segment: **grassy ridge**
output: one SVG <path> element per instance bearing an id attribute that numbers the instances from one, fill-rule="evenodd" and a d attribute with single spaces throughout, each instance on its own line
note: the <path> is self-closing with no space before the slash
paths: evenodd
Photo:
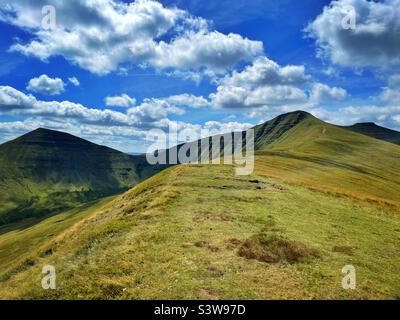
<path id="1" fill-rule="evenodd" d="M 260 176 L 246 177 L 235 177 L 231 166 L 189 166 L 185 165 L 167 170 L 146 181 L 98 210 L 96 214 L 71 228 L 42 248 L 52 254 L 36 257 L 30 265 L 1 283 L 0 296 L 4 298 L 133 299 L 191 298 L 216 299 L 314 298 L 337 299 L 398 298 L 400 278 L 396 270 L 400 262 L 400 224 L 398 208 L 361 201 L 288 184 L 279 179 Z M 269 263 L 239 254 L 246 242 L 262 237 L 278 237 L 317 253 L 294 262 L 284 259 Z M 41 267 L 46 264 L 55 265 L 57 272 L 58 289 L 50 292 L 40 289 Z M 352 263 L 357 269 L 357 291 L 346 291 L 341 288 L 341 267 Z"/>
<path id="2" fill-rule="evenodd" d="M 300 112 L 290 114 L 284 118 L 284 122 L 274 126 L 275 120 L 267 123 L 266 128 L 274 127 L 275 131 L 291 122 L 293 124 L 290 130 L 286 130 L 277 138 L 272 141 L 268 137 L 262 136 L 257 144 L 258 150 L 256 154 L 257 174 L 269 175 L 285 179 L 292 182 L 321 190 L 344 194 L 363 199 L 367 199 L 389 203 L 396 205 L 400 204 L 400 147 L 390 143 L 374 139 L 361 134 L 351 132 L 326 123 L 308 114 Z M 259 144 L 265 140 L 271 141 L 266 145 Z"/>
<path id="3" fill-rule="evenodd" d="M 4 261 L 0 266 L 0 298 L 67 299 L 239 299 L 313 299 L 400 299 L 400 276 L 397 271 L 400 260 L 400 152 L 399 146 L 325 123 L 304 112 L 294 112 L 274 119 L 256 128 L 255 174 L 249 177 L 236 177 L 232 166 L 202 166 L 182 165 L 168 169 L 143 182 L 123 195 L 92 208 L 82 208 L 69 215 L 68 222 L 61 229 L 56 216 L 19 231 L 5 230 L 0 236 L 0 257 Z M 44 264 L 55 265 L 57 272 L 58 290 L 46 292 L 40 288 L 41 269 Z M 353 264 L 357 271 L 357 290 L 347 292 L 341 288 L 342 266 Z M 22 253 L 25 242 L 30 244 L 32 251 Z M 13 247 L 18 248 L 12 255 L 7 252 Z M 48 230 L 55 230 L 49 238 Z"/>

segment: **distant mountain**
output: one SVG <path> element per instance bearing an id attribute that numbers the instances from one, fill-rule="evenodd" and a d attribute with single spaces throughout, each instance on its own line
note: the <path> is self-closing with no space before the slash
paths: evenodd
<path id="1" fill-rule="evenodd" d="M 131 156 L 107 147 L 98 145 L 66 133 L 40 128 L 9 142 L 0 145 L 0 224 L 32 216 L 40 216 L 49 212 L 70 207 L 78 203 L 96 199 L 100 197 L 117 193 L 128 189 L 157 172 L 159 168 L 149 166 L 144 156 Z"/>
<path id="2" fill-rule="evenodd" d="M 386 141 L 392 143 L 400 145 L 400 132 L 383 127 L 379 126 L 374 123 L 359 123 L 352 126 L 343 127 L 343 128 L 369 136 L 378 139 Z"/>

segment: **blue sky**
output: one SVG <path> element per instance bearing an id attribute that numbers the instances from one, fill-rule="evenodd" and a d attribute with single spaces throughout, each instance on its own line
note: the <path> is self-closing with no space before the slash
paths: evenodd
<path id="1" fill-rule="evenodd" d="M 0 0 L 0 143 L 41 126 L 72 133 L 127 152 L 145 152 L 149 143 L 146 136 L 151 129 L 166 130 L 172 125 L 186 131 L 185 135 L 194 137 L 202 132 L 216 133 L 244 129 L 285 112 L 302 109 L 332 123 L 341 124 L 369 121 L 400 130 L 400 0 L 389 0 L 376 2 L 364 0 L 306 1 L 237 0 L 233 1 L 167 0 L 163 1 L 73 0 L 66 2 L 54 0 L 43 1 L 16 0 L 12 2 Z M 50 28 L 43 19 L 51 16 L 51 11 L 42 12 L 44 5 L 52 5 L 55 11 L 55 26 Z"/>

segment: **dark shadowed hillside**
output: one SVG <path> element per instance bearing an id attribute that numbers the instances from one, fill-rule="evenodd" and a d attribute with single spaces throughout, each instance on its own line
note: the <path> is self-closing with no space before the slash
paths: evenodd
<path id="1" fill-rule="evenodd" d="M 371 137 L 389 142 L 400 145 L 400 132 L 379 126 L 374 123 L 359 123 L 352 126 L 344 127 L 343 128 L 366 135 Z"/>
<path id="2" fill-rule="evenodd" d="M 0 223 L 18 220 L 25 217 L 41 215 L 57 210 L 70 207 L 75 204 L 95 199 L 126 190 L 153 174 L 157 169 L 149 166 L 144 156 L 131 156 L 107 147 L 100 146 L 69 134 L 45 129 L 38 129 L 0 146 L 0 188 L 1 192 Z"/>

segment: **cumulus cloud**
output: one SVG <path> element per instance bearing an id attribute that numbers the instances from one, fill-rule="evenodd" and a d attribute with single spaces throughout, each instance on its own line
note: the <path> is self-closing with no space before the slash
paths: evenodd
<path id="1" fill-rule="evenodd" d="M 399 40 L 400 36 L 400 0 L 384 0 L 379 2 L 375 1 L 359 0 L 338 0 L 331 2 L 315 20 L 311 22 L 305 30 L 309 36 L 315 39 L 318 47 L 319 55 L 328 58 L 335 64 L 347 67 L 365 67 L 388 68 L 392 66 L 400 66 L 400 44 Z M 347 7 L 354 7 L 356 14 L 356 29 L 344 29 L 341 23 L 348 13 Z"/>
<path id="2" fill-rule="evenodd" d="M 91 109 L 79 104 L 68 101 L 42 101 L 37 99 L 32 95 L 27 95 L 9 86 L 0 86 L 0 114 L 8 113 L 15 114 L 20 114 L 30 116 L 38 116 L 51 117 L 61 119 L 65 118 L 79 121 L 82 123 L 88 123 L 102 125 L 116 125 L 127 126 L 135 124 L 138 119 L 130 117 L 123 113 L 107 110 Z"/>
<path id="3" fill-rule="evenodd" d="M 399 105 L 400 107 L 400 74 L 396 74 L 398 75 L 393 75 L 388 79 L 388 83 L 387 87 L 383 88 L 383 90 L 380 96 L 381 100 L 390 105 Z"/>
<path id="4" fill-rule="evenodd" d="M 144 66 L 150 66 L 161 69 L 196 70 L 212 70 L 216 72 L 222 72 L 241 61 L 249 61 L 263 53 L 263 46 L 261 42 L 250 40 L 236 34 L 223 34 L 212 30 L 208 22 L 201 18 L 191 16 L 188 12 L 173 7 L 169 8 L 156 1 L 148 0 L 140 0 L 130 3 L 118 2 L 114 0 L 83 0 L 57 1 L 55 5 L 57 9 L 57 28 L 53 30 L 43 30 L 40 26 L 42 6 L 53 2 L 41 0 L 29 2 L 18 0 L 11 2 L 0 0 L 3 7 L 0 12 L 0 19 L 6 22 L 29 30 L 35 38 L 26 43 L 17 43 L 12 46 L 12 50 L 36 57 L 45 61 L 54 56 L 61 56 L 75 64 L 96 74 L 106 74 L 116 70 L 124 63 L 129 63 Z"/>
<path id="5" fill-rule="evenodd" d="M 0 112 L 5 112 L 12 111 L 20 109 L 27 109 L 33 106 L 36 102 L 36 98 L 31 95 L 27 95 L 11 87 L 7 86 L 0 86 L 0 108 L 1 106 Z"/>
<path id="6" fill-rule="evenodd" d="M 248 66 L 241 72 L 234 71 L 231 76 L 228 76 L 222 79 L 221 83 L 226 86 L 260 86 L 267 85 L 271 86 L 278 85 L 300 85 L 306 83 L 310 78 L 310 76 L 306 75 L 304 66 L 292 65 L 281 67 L 280 65 L 266 57 L 260 57 L 254 61 L 252 65 Z"/>
<path id="7" fill-rule="evenodd" d="M 31 79 L 28 84 L 27 89 L 27 90 L 38 93 L 50 95 L 57 95 L 63 92 L 65 84 L 62 79 L 58 78 L 51 78 L 48 76 L 44 74 L 36 78 Z"/>
<path id="8" fill-rule="evenodd" d="M 113 107 L 117 102 L 122 106 L 127 108 L 126 112 L 119 112 L 107 109 L 95 109 L 86 107 L 80 104 L 69 101 L 45 101 L 39 100 L 31 94 L 26 94 L 10 86 L 0 86 L 0 114 L 6 114 L 21 115 L 33 117 L 44 117 L 54 120 L 65 121 L 64 118 L 82 124 L 87 124 L 99 126 L 111 126 L 130 127 L 140 129 L 155 127 L 162 127 L 167 119 L 168 115 L 182 115 L 186 112 L 178 106 L 183 105 L 182 97 L 187 97 L 184 95 L 180 96 L 172 96 L 169 102 L 169 98 L 159 99 L 146 99 L 139 105 L 135 107 L 135 100 L 126 95 L 118 97 L 108 97 L 114 100 Z M 188 94 L 187 98 L 195 99 L 195 96 L 190 97 Z M 201 103 L 199 97 L 197 103 Z"/>
<path id="9" fill-rule="evenodd" d="M 109 96 L 105 98 L 105 102 L 106 106 L 115 107 L 129 108 L 135 106 L 136 104 L 136 99 L 134 98 L 129 97 L 127 94 L 123 94 L 119 96 Z"/>
<path id="10" fill-rule="evenodd" d="M 80 86 L 80 84 L 79 80 L 75 77 L 72 77 L 68 78 L 68 80 L 72 85 L 78 87 L 76 86 Z"/>
<path id="11" fill-rule="evenodd" d="M 347 93 L 344 89 L 336 87 L 330 87 L 327 85 L 320 83 L 315 83 L 312 88 L 311 94 L 310 97 L 310 102 L 318 104 L 318 103 L 323 102 L 339 101 L 344 99 L 347 97 Z"/>
<path id="12" fill-rule="evenodd" d="M 218 108 L 253 108 L 258 107 L 305 103 L 307 99 L 307 94 L 300 88 L 304 85 L 311 79 L 310 76 L 306 75 L 304 66 L 287 66 L 281 67 L 275 62 L 265 57 L 261 57 L 255 60 L 253 64 L 248 66 L 242 72 L 233 71 L 231 75 L 225 76 L 219 83 L 216 92 L 210 95 L 211 104 Z"/>
<path id="13" fill-rule="evenodd" d="M 157 99 L 151 98 L 153 99 L 146 99 L 138 106 L 132 108 L 128 110 L 128 115 L 136 119 L 141 124 L 150 123 L 155 122 L 161 119 L 166 119 L 168 114 L 182 115 L 184 114 L 184 110 L 178 107 L 173 105 L 167 101 L 163 99 Z"/>
<path id="14" fill-rule="evenodd" d="M 173 40 L 169 43 L 163 42 L 149 44 L 147 48 L 149 57 L 148 59 L 149 63 L 159 68 L 198 69 L 202 67 L 208 68 L 217 72 L 222 72 L 231 66 L 242 60 L 246 61 L 250 61 L 256 56 L 261 54 L 263 50 L 263 46 L 261 42 L 251 41 L 239 35 L 231 33 L 227 35 L 217 32 L 200 31 L 202 32 L 190 32 Z M 134 50 L 133 55 L 137 54 Z"/>

